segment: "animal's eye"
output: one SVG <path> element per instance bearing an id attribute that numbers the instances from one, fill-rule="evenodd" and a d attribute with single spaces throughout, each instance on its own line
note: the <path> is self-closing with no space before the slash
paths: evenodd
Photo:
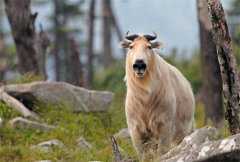
<path id="1" fill-rule="evenodd" d="M 131 45 L 130 44 L 129 49 L 132 49 L 133 47 L 133 45 Z"/>

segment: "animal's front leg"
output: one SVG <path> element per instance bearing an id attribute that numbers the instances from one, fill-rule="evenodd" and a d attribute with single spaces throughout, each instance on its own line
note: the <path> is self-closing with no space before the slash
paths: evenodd
<path id="1" fill-rule="evenodd" d="M 157 154 L 160 155 L 161 155 L 167 152 L 171 148 L 173 137 L 175 131 L 174 127 L 173 122 L 172 120 L 164 120 L 169 122 L 166 122 L 162 124 L 161 123 L 161 128 L 159 132 L 160 132 L 157 140 L 156 143 L 158 143 L 158 147 L 157 150 L 158 148 Z"/>

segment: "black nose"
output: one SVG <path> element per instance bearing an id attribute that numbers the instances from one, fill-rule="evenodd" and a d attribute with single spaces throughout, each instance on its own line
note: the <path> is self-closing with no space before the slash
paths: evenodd
<path id="1" fill-rule="evenodd" d="M 134 64 L 133 65 L 133 69 L 136 70 L 145 70 L 146 69 L 146 65 L 143 60 L 136 60 Z"/>

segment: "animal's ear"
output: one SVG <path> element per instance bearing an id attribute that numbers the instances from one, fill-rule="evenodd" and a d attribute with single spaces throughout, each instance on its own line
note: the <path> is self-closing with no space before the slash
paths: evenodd
<path id="1" fill-rule="evenodd" d="M 161 42 L 151 42 L 151 48 L 158 48 L 158 49 L 162 47 L 163 45 L 163 43 Z"/>
<path id="2" fill-rule="evenodd" d="M 130 41 L 124 40 L 121 42 L 120 43 L 121 47 L 124 48 L 129 48 L 131 43 Z"/>

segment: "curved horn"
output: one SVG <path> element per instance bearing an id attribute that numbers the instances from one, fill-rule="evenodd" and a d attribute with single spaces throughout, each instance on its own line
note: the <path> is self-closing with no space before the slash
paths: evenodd
<path id="1" fill-rule="evenodd" d="M 153 35 L 154 33 L 153 37 L 152 35 L 144 35 L 144 36 L 148 41 L 152 41 L 156 39 L 157 37 L 157 35 L 154 31 Z"/>
<path id="2" fill-rule="evenodd" d="M 126 34 L 125 39 L 130 40 L 128 41 L 132 41 L 138 37 L 140 36 L 136 34 L 130 35 L 128 37 L 129 32 L 129 30 Z"/>

